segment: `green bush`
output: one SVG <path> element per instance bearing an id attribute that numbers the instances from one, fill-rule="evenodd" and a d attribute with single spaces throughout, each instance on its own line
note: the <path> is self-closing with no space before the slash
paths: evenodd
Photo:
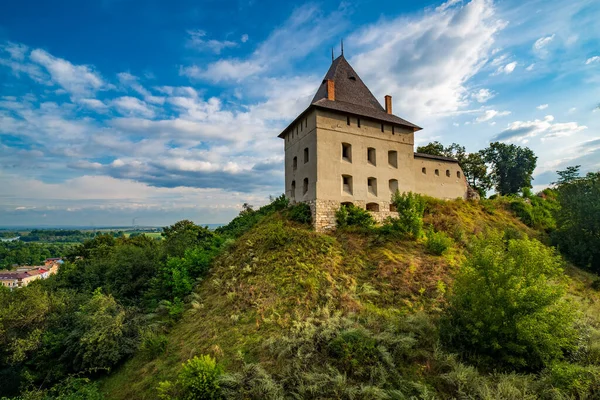
<path id="1" fill-rule="evenodd" d="M 471 253 L 456 277 L 454 288 L 441 329 L 444 343 L 464 356 L 480 362 L 485 366 L 521 370 L 538 370 L 560 359 L 577 348 L 578 332 L 574 324 L 577 314 L 569 302 L 565 300 L 566 285 L 558 282 L 564 276 L 561 267 L 561 260 L 552 250 L 536 240 L 525 239 L 504 241 L 500 233 L 496 232 L 476 239 L 471 249 Z"/>
<path id="2" fill-rule="evenodd" d="M 430 254 L 437 255 L 439 256 L 443 254 L 450 248 L 452 244 L 452 240 L 443 232 L 436 232 L 431 229 L 427 234 L 425 245 L 426 251 Z"/>
<path id="3" fill-rule="evenodd" d="M 425 200 L 421 195 L 410 192 L 401 194 L 397 190 L 392 197 L 391 201 L 395 206 L 399 216 L 398 218 L 388 218 L 381 229 L 383 233 L 406 238 L 419 239 L 423 234 L 423 218 L 425 207 Z"/>
<path id="4" fill-rule="evenodd" d="M 142 355 L 148 359 L 153 359 L 165 352 L 168 344 L 168 339 L 166 335 L 159 333 L 153 331 L 149 329 L 147 329 L 142 332 L 141 337 L 140 351 Z"/>
<path id="5" fill-rule="evenodd" d="M 598 398 L 600 395 L 600 368 L 595 366 L 583 366 L 575 364 L 571 364 L 562 362 L 564 363 L 555 363 L 549 366 L 542 374 L 542 381 L 548 386 L 553 388 L 552 392 L 558 392 L 571 398 L 586 399 Z"/>
<path id="6" fill-rule="evenodd" d="M 304 224 L 310 224 L 312 220 L 312 216 L 310 206 L 306 203 L 298 203 L 288 208 L 287 213 L 288 217 L 293 221 Z"/>
<path id="7" fill-rule="evenodd" d="M 253 209 L 251 205 L 245 204 L 242 210 L 237 217 L 233 219 L 230 223 L 224 226 L 217 228 L 215 232 L 224 236 L 237 238 L 249 230 L 266 216 L 270 215 L 278 211 L 285 210 L 289 204 L 289 200 L 284 195 L 280 195 L 279 197 L 272 199 L 270 203 L 256 210 Z"/>
<path id="8" fill-rule="evenodd" d="M 334 339 L 328 345 L 329 350 L 340 370 L 347 374 L 359 376 L 363 376 L 365 367 L 376 365 L 379 361 L 379 352 L 377 348 L 377 341 L 371 337 L 365 331 L 358 329 L 351 329 L 343 331 Z"/>
<path id="9" fill-rule="evenodd" d="M 215 359 L 208 355 L 201 355 L 200 357 L 196 356 L 185 363 L 175 382 L 167 381 L 160 382 L 158 389 L 158 398 L 165 400 L 210 400 L 223 398 L 220 387 L 219 380 L 223 373 L 221 366 L 216 363 Z"/>
<path id="10" fill-rule="evenodd" d="M 341 205 L 341 206 L 336 213 L 336 223 L 339 228 L 354 226 L 365 228 L 369 228 L 373 226 L 375 222 L 372 215 L 367 211 L 363 209 L 350 204 L 351 205 Z"/>

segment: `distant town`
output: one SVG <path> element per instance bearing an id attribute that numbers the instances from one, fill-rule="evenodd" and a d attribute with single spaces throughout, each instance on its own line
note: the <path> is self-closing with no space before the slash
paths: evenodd
<path id="1" fill-rule="evenodd" d="M 12 290 L 18 288 L 24 287 L 36 280 L 41 279 L 47 279 L 48 277 L 57 273 L 63 261 L 61 258 L 46 258 L 43 265 L 35 266 L 20 266 L 13 270 L 0 270 L 0 283 L 4 286 Z"/>

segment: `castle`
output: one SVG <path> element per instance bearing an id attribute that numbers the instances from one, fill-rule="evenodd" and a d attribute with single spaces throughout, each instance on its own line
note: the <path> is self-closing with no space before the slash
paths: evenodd
<path id="1" fill-rule="evenodd" d="M 377 221 L 383 221 L 386 217 L 397 215 L 390 201 L 393 193 L 410 191 L 444 199 L 468 198 L 469 187 L 460 166 L 455 159 L 414 152 L 414 133 L 423 128 L 392 114 L 392 96 L 385 96 L 385 109 L 376 99 L 342 54 L 334 60 L 310 104 L 292 123 L 278 135 L 285 141 L 285 193 L 292 203 L 303 202 L 310 204 L 315 229 L 319 231 L 335 228 L 335 213 L 342 204 L 353 204 L 371 212 Z"/>

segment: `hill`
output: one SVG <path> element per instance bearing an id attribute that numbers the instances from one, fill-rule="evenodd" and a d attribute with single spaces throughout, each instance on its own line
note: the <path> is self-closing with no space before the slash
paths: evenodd
<path id="1" fill-rule="evenodd" d="M 439 347 L 439 320 L 456 272 L 468 256 L 470 244 L 477 234 L 492 230 L 500 231 L 511 237 L 529 237 L 547 241 L 545 233 L 529 228 L 511 213 L 502 201 L 467 202 L 458 200 L 445 202 L 428 199 L 424 224 L 451 237 L 451 247 L 441 257 L 430 253 L 424 240 L 415 241 L 395 239 L 364 229 L 341 229 L 334 233 L 321 234 L 290 220 L 280 212 L 271 213 L 234 241 L 214 262 L 207 276 L 200 282 L 191 296 L 184 317 L 169 330 L 165 353 L 151 356 L 139 352 L 101 383 L 101 389 L 108 399 L 156 399 L 159 382 L 167 380 L 175 381 L 185 360 L 204 354 L 212 355 L 228 374 L 222 385 L 236 388 L 235 398 L 282 398 L 292 387 L 300 398 L 488 398 L 538 398 L 542 392 L 550 396 L 583 393 L 572 387 L 575 378 L 568 380 L 563 391 L 557 389 L 553 370 L 536 373 L 487 372 L 461 362 L 457 355 Z M 580 306 L 592 328 L 599 326 L 598 295 L 590 286 L 596 277 L 566 264 L 570 297 Z M 595 338 L 596 331 L 591 329 L 587 336 Z"/>

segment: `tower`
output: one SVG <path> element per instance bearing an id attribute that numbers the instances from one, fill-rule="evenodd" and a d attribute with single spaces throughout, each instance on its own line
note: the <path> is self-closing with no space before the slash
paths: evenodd
<path id="1" fill-rule="evenodd" d="M 421 127 L 392 114 L 392 96 L 385 96 L 385 107 L 380 104 L 342 54 L 333 61 L 310 104 L 279 136 L 285 142 L 285 193 L 291 202 L 307 202 L 311 207 L 316 230 L 327 230 L 335 227 L 335 213 L 342 203 L 351 203 L 372 212 L 377 221 L 396 214 L 393 206 L 390 202 L 391 196 L 396 190 L 419 192 L 442 198 L 466 197 L 467 186 L 457 161 L 453 159 L 414 153 L 414 135 Z"/>

